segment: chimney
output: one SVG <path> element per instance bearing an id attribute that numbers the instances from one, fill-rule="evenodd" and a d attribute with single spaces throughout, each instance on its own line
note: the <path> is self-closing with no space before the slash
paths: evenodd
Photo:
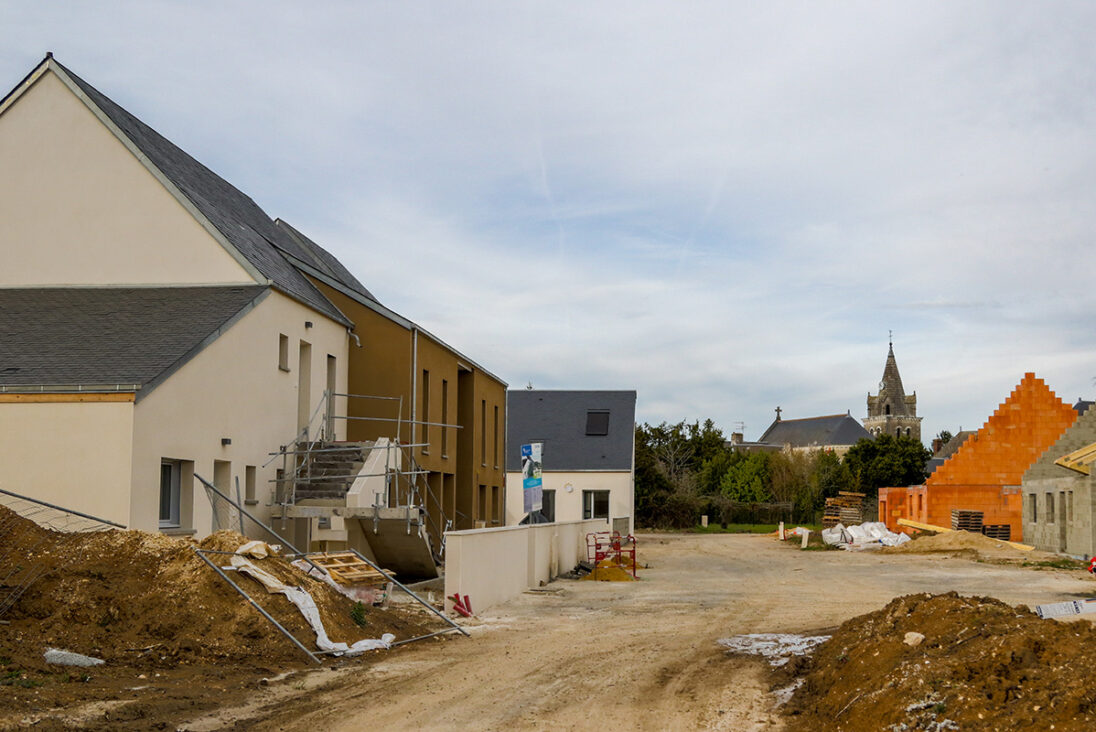
<path id="1" fill-rule="evenodd" d="M 731 435 L 731 441 L 730 439 L 732 445 L 740 445 L 743 443 L 743 439 L 744 435 L 740 432 L 732 432 Z"/>

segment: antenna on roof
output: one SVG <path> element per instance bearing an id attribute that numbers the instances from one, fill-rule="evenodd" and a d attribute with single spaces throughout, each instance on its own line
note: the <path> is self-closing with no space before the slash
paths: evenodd
<path id="1" fill-rule="evenodd" d="M 888 329 L 888 338 L 889 344 L 892 348 L 893 344 L 893 330 Z"/>
<path id="2" fill-rule="evenodd" d="M 533 390 L 534 388 L 532 381 L 528 381 L 526 387 L 527 390 Z"/>

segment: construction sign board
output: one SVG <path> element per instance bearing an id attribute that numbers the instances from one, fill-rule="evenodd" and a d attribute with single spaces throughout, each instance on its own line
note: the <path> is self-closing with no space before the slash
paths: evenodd
<path id="1" fill-rule="evenodd" d="M 530 443 L 521 446 L 521 458 L 523 489 L 523 510 L 527 513 L 541 510 L 543 502 L 542 469 L 542 443 Z"/>

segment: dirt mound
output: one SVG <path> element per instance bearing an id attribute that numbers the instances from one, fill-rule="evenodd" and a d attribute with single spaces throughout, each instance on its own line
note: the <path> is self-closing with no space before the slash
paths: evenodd
<path id="1" fill-rule="evenodd" d="M 182 664 L 215 662 L 276 664 L 303 659 L 304 655 L 193 552 L 194 542 L 141 531 L 113 531 L 84 534 L 68 534 L 44 530 L 0 507 L 0 525 L 6 526 L 0 558 L 0 580 L 13 569 L 35 567 L 43 573 L 4 617 L 11 622 L 0 642 L 0 656 L 18 659 L 23 667 L 42 667 L 41 654 L 49 645 L 133 666 L 172 667 Z M 349 643 L 391 632 L 400 640 L 424 633 L 432 623 L 420 614 L 402 609 L 365 608 L 365 626 L 358 626 L 351 617 L 352 602 L 322 582 L 308 577 L 281 558 L 274 557 L 258 561 L 260 566 L 291 585 L 304 587 L 315 599 L 330 639 Z M 314 648 L 315 636 L 296 608 L 282 595 L 269 595 L 257 581 L 242 575 L 230 574 L 257 602 L 309 648 Z M 219 532 L 201 541 L 201 548 L 228 551 L 238 547 L 247 540 L 233 532 Z M 216 565 L 228 565 L 228 556 L 212 555 Z"/>
<path id="2" fill-rule="evenodd" d="M 885 553 L 912 554 L 947 553 L 1005 559 L 1021 559 L 1031 556 L 1031 552 L 1018 549 L 1004 542 L 987 537 L 983 535 L 965 531 L 954 531 L 922 536 L 896 547 L 884 547 L 881 551 Z"/>
<path id="3" fill-rule="evenodd" d="M 935 596 L 921 594 L 898 598 L 881 610 L 847 621 L 816 651 L 802 685 L 787 707 L 799 728 L 849 731 L 979 729 L 1010 730 L 1090 730 L 1096 728 L 1096 688 L 1091 679 L 1092 658 L 1096 657 L 1096 629 L 1086 622 L 1063 623 L 1039 618 L 1024 607 L 1015 608 L 992 598 L 967 598 L 953 593 Z M 922 633 L 924 638 L 917 646 L 905 643 L 906 633 Z"/>

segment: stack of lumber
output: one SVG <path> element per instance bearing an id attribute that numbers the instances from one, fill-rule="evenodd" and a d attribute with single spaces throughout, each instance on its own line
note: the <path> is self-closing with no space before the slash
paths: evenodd
<path id="1" fill-rule="evenodd" d="M 983 512 L 971 510 L 951 509 L 951 529 L 954 531 L 967 531 L 975 533 L 981 533 L 983 528 Z"/>
<path id="2" fill-rule="evenodd" d="M 335 582 L 342 585 L 357 585 L 382 586 L 389 581 L 382 572 L 374 568 L 359 558 L 351 552 L 335 552 L 331 553 L 318 553 L 308 555 L 312 562 L 326 570 Z"/>
<path id="3" fill-rule="evenodd" d="M 836 497 L 826 498 L 823 514 L 822 523 L 823 528 L 831 528 L 838 523 L 848 526 L 863 524 L 863 501 L 865 494 L 856 492 L 841 491 Z"/>

